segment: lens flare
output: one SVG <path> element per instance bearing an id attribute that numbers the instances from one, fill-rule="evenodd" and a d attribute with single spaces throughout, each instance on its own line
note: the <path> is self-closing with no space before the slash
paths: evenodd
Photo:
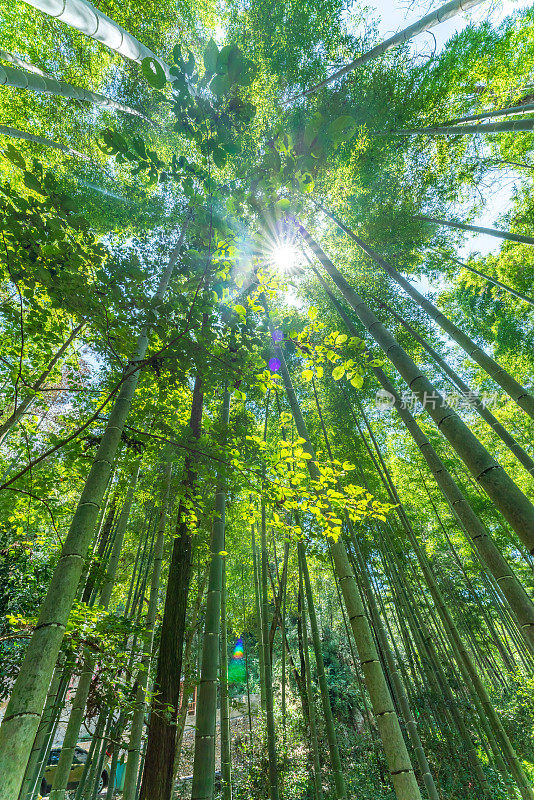
<path id="1" fill-rule="evenodd" d="M 270 259 L 274 268 L 279 272 L 284 273 L 288 273 L 292 271 L 296 264 L 297 260 L 297 248 L 290 242 L 281 241 L 275 244 L 272 248 L 270 254 Z"/>
<path id="2" fill-rule="evenodd" d="M 228 679 L 230 683 L 243 683 L 246 679 L 246 673 L 244 659 L 244 647 L 243 640 L 240 636 L 236 641 L 228 668 Z"/>

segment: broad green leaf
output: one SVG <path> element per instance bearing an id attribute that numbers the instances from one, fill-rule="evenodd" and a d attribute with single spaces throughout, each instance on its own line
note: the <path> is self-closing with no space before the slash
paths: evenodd
<path id="1" fill-rule="evenodd" d="M 308 193 L 312 191 L 314 187 L 314 181 L 312 175 L 308 172 L 297 174 L 297 178 L 299 185 L 300 190 L 304 193 Z"/>
<path id="2" fill-rule="evenodd" d="M 19 151 L 8 142 L 4 150 L 4 155 L 13 163 L 18 167 L 24 170 L 26 169 L 26 163 L 23 157 Z"/>
<path id="3" fill-rule="evenodd" d="M 42 186 L 39 180 L 30 172 L 26 171 L 24 174 L 24 183 L 27 188 L 33 191 L 42 195 L 47 195 L 46 190 Z"/>
<path id="4" fill-rule="evenodd" d="M 228 65 L 230 53 L 233 49 L 233 45 L 225 45 L 221 50 L 218 55 L 216 65 L 216 72 L 219 74 L 224 74 L 228 72 Z"/>
<path id="5" fill-rule="evenodd" d="M 220 147 L 216 147 L 213 151 L 213 158 L 215 165 L 219 168 L 223 168 L 226 164 L 227 159 L 226 154 Z"/>
<path id="6" fill-rule="evenodd" d="M 141 61 L 141 67 L 143 75 L 151 86 L 156 89 L 160 89 L 164 87 L 167 81 L 165 73 L 160 63 L 155 59 L 151 57 L 147 57 Z"/>
<path id="7" fill-rule="evenodd" d="M 353 117 L 346 115 L 342 115 L 331 123 L 328 128 L 328 134 L 335 142 L 339 142 L 350 139 L 355 133 L 357 129 L 357 124 Z"/>
<path id="8" fill-rule="evenodd" d="M 361 375 L 357 374 L 351 379 L 350 383 L 353 387 L 357 388 L 361 388 L 363 385 L 363 378 Z"/>
<path id="9" fill-rule="evenodd" d="M 188 60 L 184 67 L 185 72 L 189 75 L 192 75 L 194 71 L 196 65 L 195 58 L 192 52 L 188 49 Z"/>
<path id="10" fill-rule="evenodd" d="M 313 321 L 317 318 L 318 312 L 317 308 L 313 306 L 309 308 L 308 312 L 308 316 L 311 321 Z"/>
<path id="11" fill-rule="evenodd" d="M 217 60 L 219 53 L 218 48 L 212 37 L 210 38 L 203 55 L 203 59 L 205 68 L 207 73 L 211 74 L 215 73 L 217 65 Z"/>
<path id="12" fill-rule="evenodd" d="M 322 126 L 323 122 L 323 116 L 319 113 L 315 113 L 311 119 L 308 123 L 305 128 L 304 135 L 304 142 L 309 148 L 317 136 Z"/>
<path id="13" fill-rule="evenodd" d="M 210 84 L 210 88 L 217 97 L 221 96 L 230 90 L 230 84 L 226 75 L 217 74 L 212 80 Z"/>
<path id="14" fill-rule="evenodd" d="M 230 83 L 234 83 L 238 82 L 244 67 L 244 61 L 242 51 L 237 47 L 232 47 L 228 55 L 227 72 Z"/>
<path id="15" fill-rule="evenodd" d="M 337 381 L 341 379 L 345 373 L 345 369 L 344 365 L 340 365 L 336 367 L 335 367 L 332 373 L 332 376 L 335 381 Z"/>
<path id="16" fill-rule="evenodd" d="M 276 206 L 278 208 L 282 211 L 288 211 L 291 206 L 291 205 L 290 201 L 286 198 L 282 198 L 277 201 Z"/>

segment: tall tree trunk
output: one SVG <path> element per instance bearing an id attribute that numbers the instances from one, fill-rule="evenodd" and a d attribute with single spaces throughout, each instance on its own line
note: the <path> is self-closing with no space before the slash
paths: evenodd
<path id="1" fill-rule="evenodd" d="M 278 772 L 275 725 L 274 720 L 274 705 L 271 655 L 269 639 L 269 613 L 268 580 L 269 563 L 268 558 L 266 530 L 266 509 L 262 503 L 261 512 L 261 578 L 260 582 L 262 613 L 262 646 L 264 669 L 264 681 L 265 709 L 267 734 L 269 780 L 269 794 L 270 800 L 278 800 L 279 795 L 278 780 Z"/>
<path id="2" fill-rule="evenodd" d="M 397 409 L 406 427 L 426 460 L 431 472 L 449 503 L 452 510 L 483 566 L 487 566 L 495 578 L 504 596 L 509 599 L 517 615 L 518 625 L 529 648 L 534 647 L 532 640 L 534 615 L 534 605 L 510 566 L 503 557 L 481 520 L 476 515 L 468 502 L 408 410 L 399 408 L 403 404 L 393 388 Z M 374 445 L 381 466 L 375 463 L 378 474 L 384 473 L 386 488 L 395 506 L 402 525 L 407 519 L 395 487 L 389 476 L 389 472 L 383 458 L 366 415 L 361 407 L 359 408 Z M 392 388 L 384 374 L 378 369 L 375 373 L 384 386 Z M 369 450 L 372 460 L 374 455 Z M 362 434 L 362 441 L 366 443 Z"/>
<path id="3" fill-rule="evenodd" d="M 132 108 L 102 95 L 55 79 L 27 72 L 11 67 L 0 67 L 0 85 L 14 88 L 27 89 L 34 92 L 48 94 L 59 97 L 87 102 L 101 109 L 119 111 L 129 114 L 153 124 L 146 116 Z"/>
<path id="4" fill-rule="evenodd" d="M 323 710 L 325 725 L 329 748 L 331 764 L 336 790 L 336 798 L 346 798 L 347 794 L 332 711 L 322 652 L 322 646 L 319 633 L 312 590 L 303 542 L 299 541 L 298 546 L 299 564 L 303 574 L 305 594 L 305 602 L 303 601 L 303 608 L 307 606 L 318 678 Z M 303 625 L 303 639 L 306 639 L 306 631 Z M 304 645 L 304 657 L 306 660 L 306 645 Z M 313 702 L 312 698 L 308 697 L 309 703 Z M 305 611 L 302 618 L 305 619 Z"/>
<path id="5" fill-rule="evenodd" d="M 492 617 L 483 604 L 478 593 L 469 576 L 451 539 L 444 523 L 437 509 L 428 486 L 427 485 L 421 470 L 419 470 L 420 475 L 423 486 L 441 530 L 445 538 L 450 551 L 454 560 L 461 572 L 471 594 L 487 627 L 493 642 L 498 651 L 505 668 L 510 672 L 514 671 L 516 666 L 513 660 L 513 656 L 510 650 L 506 650 L 505 642 L 501 640 L 495 628 Z M 483 564 L 482 565 L 485 572 L 485 568 Z"/>
<path id="6" fill-rule="evenodd" d="M 391 683 L 394 696 L 402 714 L 406 727 L 428 795 L 430 800 L 440 800 L 425 752 L 422 745 L 405 688 L 399 675 L 397 668 L 376 603 L 372 586 L 367 571 L 367 567 L 359 549 L 352 523 L 348 515 L 346 515 L 346 522 L 359 567 L 360 582 L 363 586 L 370 614 L 379 647 L 382 653 L 387 675 Z M 328 454 L 331 462 L 334 460 L 320 402 L 316 390 L 315 381 L 313 381 L 313 389 L 315 401 Z M 358 577 L 358 571 L 355 570 L 355 576 Z"/>
<path id="7" fill-rule="evenodd" d="M 422 375 L 418 367 L 343 277 L 316 242 L 310 237 L 303 227 L 299 226 L 301 234 L 363 324 L 421 402 L 436 424 L 469 469 L 472 475 L 484 489 L 530 551 L 534 551 L 534 507 L 502 468 L 454 411 L 447 406 L 442 396 L 428 379 Z"/>
<path id="8" fill-rule="evenodd" d="M 308 717 L 311 749 L 313 768 L 313 776 L 315 800 L 322 800 L 322 779 L 316 722 L 314 692 L 311 677 L 311 673 L 309 656 L 308 637 L 302 573 L 302 566 L 299 560 L 299 576 L 300 594 L 302 598 L 301 607 L 303 639 L 303 649 L 305 669 L 305 684 L 307 697 Z"/>
<path id="9" fill-rule="evenodd" d="M 19 68 L 44 77 L 51 77 L 49 74 L 32 64 L 9 52 L 0 49 L 0 60 L 5 61 Z"/>
<path id="10" fill-rule="evenodd" d="M 421 796 L 406 747 L 384 674 L 377 654 L 368 620 L 343 541 L 339 538 L 331 549 L 345 604 L 356 644 L 358 654 L 382 741 L 391 778 L 398 800 L 420 800 Z M 315 455 L 289 374 L 282 351 L 279 346 L 275 346 L 276 355 L 281 364 L 281 372 L 290 406 L 299 436 L 306 440 L 304 447 L 311 457 L 307 462 L 309 472 L 312 480 L 319 480 L 319 474 L 315 461 Z M 262 299 L 267 311 L 267 300 Z M 271 335 L 275 331 L 270 324 Z"/>
<path id="11" fill-rule="evenodd" d="M 53 779 L 50 800 L 64 800 L 73 760 L 74 752 L 77 745 L 84 716 L 85 708 L 92 682 L 95 660 L 88 651 L 84 657 L 84 665 L 75 694 L 58 762 Z M 108 608 L 116 576 L 119 560 L 126 531 L 140 468 L 140 459 L 133 468 L 126 498 L 120 516 L 107 569 L 100 594 L 99 603 L 104 609 Z"/>
<path id="12" fill-rule="evenodd" d="M 254 590 L 255 612 L 256 634 L 258 646 L 259 680 L 260 678 L 260 698 L 262 711 L 265 711 L 266 706 L 265 693 L 265 669 L 263 648 L 262 641 L 262 614 L 260 594 L 260 576 L 259 553 L 255 539 L 255 532 L 254 525 L 251 526 L 253 568 Z"/>
<path id="13" fill-rule="evenodd" d="M 45 706 L 29 759 L 26 773 L 19 796 L 19 800 L 33 800 L 41 781 L 44 768 L 43 757 L 48 748 L 49 739 L 55 727 L 54 723 L 59 715 L 68 683 L 70 679 L 71 669 L 64 667 L 64 660 L 60 654 L 49 689 Z"/>
<path id="14" fill-rule="evenodd" d="M 0 800 L 11 800 L 18 795 L 53 673 L 95 525 L 139 377 L 138 362 L 144 358 L 148 345 L 148 326 L 139 334 L 135 355 L 125 369 L 123 382 L 111 412 L 94 461 L 92 465 L 39 614 L 37 625 L 30 641 L 0 728 L 0 773 L 2 777 L 0 788 Z M 191 213 L 189 210 L 179 240 L 171 255 L 169 262 L 161 278 L 154 299 L 156 307 L 162 301 L 180 252 Z"/>
<path id="15" fill-rule="evenodd" d="M 450 126 L 467 122 L 485 119 L 518 114 L 522 114 L 527 112 L 534 111 L 534 103 L 526 103 L 523 105 L 519 105 L 505 108 L 489 110 L 474 114 L 448 120 L 440 124 L 440 127 L 445 126 Z"/>
<path id="16" fill-rule="evenodd" d="M 249 729 L 249 748 L 252 760 L 253 749 L 254 745 L 250 690 L 250 677 L 248 659 L 248 648 L 246 640 L 246 620 L 245 591 L 244 568 L 242 565 L 241 576 L 241 593 L 243 620 L 243 647 L 245 666 L 247 701 L 247 709 Z"/>
<path id="17" fill-rule="evenodd" d="M 79 158 L 86 161 L 91 161 L 90 157 L 85 154 L 59 143 L 44 137 L 28 133 L 9 126 L 0 125 L 0 135 L 41 145 L 58 150 L 68 156 Z"/>
<path id="18" fill-rule="evenodd" d="M 140 63 L 147 57 L 159 62 L 164 69 L 168 78 L 170 77 L 168 65 L 117 23 L 94 6 L 87 0 L 62 0 L 60 4 L 53 0 L 23 0 L 29 5 L 63 22 L 128 59 Z"/>
<path id="19" fill-rule="evenodd" d="M 405 43 L 417 35 L 426 31 L 468 9 L 478 4 L 482 0 L 451 0 L 425 16 L 407 28 L 394 35 L 357 58 L 322 81 L 294 96 L 289 99 L 286 104 L 313 93 L 335 81 L 357 68 L 397 46 Z"/>
<path id="20" fill-rule="evenodd" d="M 394 585 L 403 601 L 401 607 L 406 614 L 422 659 L 427 662 L 430 674 L 435 681 L 438 689 L 443 695 L 447 708 L 460 735 L 468 761 L 485 795 L 490 796 L 490 788 L 477 754 L 477 748 L 458 709 L 458 703 L 453 694 L 430 633 L 423 621 L 414 597 L 409 598 L 405 582 L 400 580 L 400 576 L 395 574 L 396 581 Z M 391 548 L 389 553 L 391 560 L 395 558 Z"/>
<path id="21" fill-rule="evenodd" d="M 443 126 L 427 127 L 414 130 L 397 130 L 392 132 L 392 135 L 398 136 L 428 134 L 433 135 L 451 135 L 482 134 L 480 133 L 492 134 L 500 132 L 529 132 L 534 130 L 534 118 L 526 118 L 528 119 L 512 120 L 493 123 L 469 125 L 470 124 L 447 127 Z M 515 234 L 497 232 L 493 229 L 479 228 L 472 226 L 460 226 L 468 230 L 485 233 L 514 241 L 522 241 L 529 244 L 534 244 L 534 239 L 528 237 L 516 238 Z M 448 222 L 440 221 L 443 224 L 449 224 Z"/>
<path id="22" fill-rule="evenodd" d="M 534 299 L 523 294 L 506 284 L 505 284 L 493 277 L 485 274 L 473 267 L 448 254 L 449 257 L 464 269 L 468 270 L 489 282 L 495 285 L 514 296 L 532 306 L 534 306 Z"/>
<path id="23" fill-rule="evenodd" d="M 374 596 L 373 590 L 367 573 L 367 569 L 360 552 L 354 531 L 351 531 L 351 538 L 357 558 L 361 578 L 367 598 L 371 617 L 373 621 L 378 642 L 384 657 L 386 668 L 392 684 L 393 691 L 405 723 L 407 731 L 428 796 L 430 800 L 440 800 L 439 796 L 424 749 L 422 745 L 417 727 L 410 705 L 405 687 L 398 672 L 394 656 L 391 650 Z"/>
<path id="24" fill-rule="evenodd" d="M 486 406 L 484 402 L 461 378 L 416 330 L 402 317 L 386 303 L 380 304 L 410 333 L 415 340 L 421 344 L 440 368 L 442 372 L 449 376 L 457 388 L 464 394 L 470 405 L 493 430 L 516 457 L 521 464 L 530 475 L 534 476 L 534 461 L 509 432 L 496 418 Z"/>
<path id="25" fill-rule="evenodd" d="M 138 673 L 135 706 L 131 725 L 123 793 L 123 800 L 135 800 L 141 745 L 146 709 L 146 699 L 145 695 L 148 684 L 149 670 L 152 658 L 154 630 L 158 601 L 165 536 L 165 529 L 168 517 L 169 500 L 172 465 L 171 460 L 164 463 L 164 471 L 161 506 L 154 548 L 154 552 L 149 601 L 145 621 L 145 628 L 148 635 L 148 642 L 140 663 Z"/>
<path id="26" fill-rule="evenodd" d="M 172 550 L 162 623 L 159 649 L 154 686 L 146 753 L 142 775 L 140 800 L 170 800 L 174 782 L 174 761 L 176 746 L 176 724 L 179 708 L 180 685 L 191 562 L 191 536 L 188 527 L 185 503 L 179 505 L 175 537 Z M 202 380 L 197 376 L 194 384 L 189 427 L 193 440 L 198 440 L 201 434 L 203 399 Z M 184 467 L 184 489 L 186 498 L 193 494 L 196 482 L 194 463 L 191 458 L 187 458 Z"/>
<path id="27" fill-rule="evenodd" d="M 422 215 L 416 215 L 416 219 L 451 228 L 492 236 L 498 238 L 525 244 L 534 244 L 534 238 L 529 236 L 509 232 L 505 232 L 494 229 L 476 226 L 465 223 Z M 529 120 L 531 130 L 534 125 L 534 119 Z M 486 129 L 490 126 L 484 126 Z"/>
<path id="28" fill-rule="evenodd" d="M 420 293 L 390 264 L 365 243 L 349 228 L 335 216 L 319 205 L 322 210 L 376 263 L 413 299 L 418 303 L 421 307 L 467 354 L 474 361 L 485 370 L 488 375 L 534 420 L 534 398 L 525 387 L 520 384 L 468 336 L 446 317 L 429 301 Z"/>
<path id="29" fill-rule="evenodd" d="M 198 578 L 199 582 L 197 594 L 191 613 L 187 633 L 186 631 L 183 662 L 184 666 L 183 671 L 184 675 L 181 700 L 177 723 L 176 748 L 173 771 L 175 782 L 179 774 L 179 770 L 183 738 L 191 695 L 196 684 L 194 656 L 192 652 L 194 636 L 198 628 L 198 620 L 202 603 L 204 598 L 209 569 L 205 569 L 202 576 Z"/>
<path id="30" fill-rule="evenodd" d="M 495 577 L 498 586 L 514 610 L 527 645 L 531 651 L 532 621 L 532 610 L 528 610 L 532 603 L 510 566 L 506 563 L 482 522 L 475 513 L 439 457 L 407 408 L 403 407 L 401 399 L 385 374 L 381 369 L 374 367 L 373 371 L 383 389 L 390 395 L 394 402 L 394 406 L 429 467 L 451 509 L 481 560 Z M 356 337 L 358 332 L 322 279 L 318 276 L 330 300 L 344 321 L 347 328 Z M 392 485 L 393 499 L 396 491 Z"/>
<path id="31" fill-rule="evenodd" d="M 211 557 L 206 606 L 205 626 L 203 639 L 201 672 L 197 705 L 193 778 L 191 800 L 212 800 L 214 795 L 217 698 L 217 685 L 219 654 L 220 613 L 222 578 L 222 563 L 225 541 L 225 517 L 226 495 L 223 484 L 219 483 L 215 496 L 215 513 L 212 526 L 210 549 Z M 221 414 L 221 424 L 226 430 L 229 422 L 230 394 L 225 385 Z"/>
<path id="32" fill-rule="evenodd" d="M 279 781 L 276 742 L 276 735 L 274 719 L 274 708 L 271 653 L 269 638 L 269 609 L 268 586 L 268 575 L 270 571 L 267 546 L 266 521 L 266 508 L 262 501 L 261 508 L 261 554 L 260 577 L 259 585 L 261 602 L 261 639 L 264 669 L 264 679 L 265 711 L 267 734 L 268 764 L 269 796 L 271 800 L 278 800 L 279 796 L 278 779 Z M 266 401 L 263 441 L 267 441 L 269 398 L 268 393 Z M 265 466 L 262 475 L 262 480 L 265 481 Z M 276 595 L 273 590 L 273 601 Z"/>
<path id="33" fill-rule="evenodd" d="M 223 559 L 222 572 L 221 603 L 220 662 L 220 725 L 221 759 L 222 795 L 223 800 L 232 800 L 231 750 L 231 741 L 228 688 L 228 652 L 226 606 L 226 561 Z"/>
<path id="34" fill-rule="evenodd" d="M 387 484 L 391 489 L 393 498 L 398 499 L 398 514 L 402 525 L 415 552 L 436 608 L 452 644 L 467 685 L 472 687 L 481 707 L 482 721 L 487 721 L 490 727 L 490 741 L 493 736 L 497 737 L 508 764 L 524 800 L 534 800 L 534 795 L 517 756 L 500 720 L 496 713 L 486 689 L 475 667 L 471 656 L 461 638 L 436 581 L 425 554 L 420 547 L 393 483 L 387 478 Z M 501 770 L 503 777 L 508 777 L 503 763 Z M 429 442 L 423 451 L 424 456 L 430 448 Z M 389 474 L 384 464 L 386 479 Z"/>

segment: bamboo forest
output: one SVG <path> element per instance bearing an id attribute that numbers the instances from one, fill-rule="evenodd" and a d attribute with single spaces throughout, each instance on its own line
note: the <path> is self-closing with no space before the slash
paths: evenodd
<path id="1" fill-rule="evenodd" d="M 522 0 L 0 0 L 0 800 L 350 800 L 534 800 L 534 6 Z"/>

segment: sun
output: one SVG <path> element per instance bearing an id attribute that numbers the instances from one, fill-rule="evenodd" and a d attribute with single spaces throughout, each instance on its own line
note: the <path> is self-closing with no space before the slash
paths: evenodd
<path id="1" fill-rule="evenodd" d="M 269 254 L 269 259 L 276 270 L 281 273 L 290 273 L 296 265 L 298 257 L 297 248 L 292 243 L 286 242 L 280 242 L 272 247 Z"/>

